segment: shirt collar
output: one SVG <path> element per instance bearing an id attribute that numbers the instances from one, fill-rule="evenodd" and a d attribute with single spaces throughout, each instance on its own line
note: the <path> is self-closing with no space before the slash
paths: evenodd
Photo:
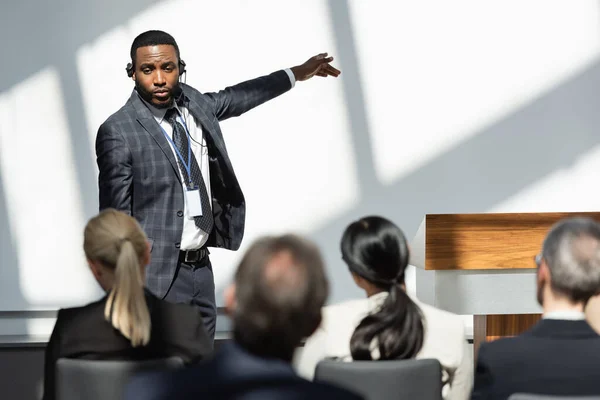
<path id="1" fill-rule="evenodd" d="M 141 97 L 138 92 L 138 95 L 143 102 L 151 112 L 155 119 L 159 124 L 163 122 L 165 116 L 167 111 L 171 108 L 175 108 L 178 112 L 180 116 L 183 115 L 180 108 L 179 107 L 176 102 L 172 103 L 175 105 L 173 107 L 165 108 L 158 108 L 154 106 Z"/>
<path id="2" fill-rule="evenodd" d="M 559 311 L 554 311 L 543 314 L 543 319 L 562 320 L 570 320 L 574 321 L 581 320 L 585 320 L 585 315 L 583 312 L 568 310 L 557 310 Z"/>

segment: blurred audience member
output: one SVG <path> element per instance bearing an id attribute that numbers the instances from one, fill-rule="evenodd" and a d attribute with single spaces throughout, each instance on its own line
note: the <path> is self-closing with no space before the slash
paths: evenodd
<path id="1" fill-rule="evenodd" d="M 216 354 L 213 360 L 182 371 L 143 375 L 138 377 L 129 385 L 126 396 L 127 400 L 194 399 L 259 399 L 263 400 L 280 399 L 327 399 L 360 399 L 356 395 L 323 383 L 314 383 L 298 377 L 290 364 L 295 350 L 303 338 L 314 332 L 321 320 L 321 310 L 328 293 L 328 286 L 320 254 L 314 245 L 296 236 L 287 235 L 260 239 L 251 246 L 242 259 L 235 276 L 234 282 L 225 292 L 225 304 L 233 324 L 233 343 L 224 344 Z"/>
<path id="2" fill-rule="evenodd" d="M 469 397 L 473 379 L 473 361 L 464 332 L 464 324 L 460 317 L 421 303 L 406 293 L 404 278 L 409 259 L 409 249 L 403 232 L 389 220 L 376 216 L 369 216 L 354 222 L 347 227 L 341 240 L 342 258 L 347 265 L 356 284 L 365 291 L 368 298 L 348 301 L 324 308 L 323 320 L 318 330 L 307 341 L 298 360 L 299 373 L 308 378 L 313 378 L 316 363 L 325 358 L 334 358 L 347 361 L 356 360 L 392 360 L 418 358 L 435 358 L 442 364 L 443 395 L 445 399 L 465 399 Z"/>
<path id="3" fill-rule="evenodd" d="M 151 247 L 145 234 L 135 219 L 124 213 L 108 208 L 89 221 L 84 232 L 84 250 L 90 270 L 107 295 L 100 300 L 82 307 L 59 310 L 56 324 L 46 349 L 44 389 L 44 400 L 55 399 L 55 363 L 60 358 L 82 358 L 86 359 L 135 360 L 176 356 L 189 363 L 209 356 L 212 352 L 212 343 L 205 330 L 201 316 L 190 306 L 172 304 L 157 298 L 144 288 L 144 270 L 150 259 Z"/>
<path id="4" fill-rule="evenodd" d="M 473 399 L 505 399 L 514 393 L 572 396 L 600 396 L 600 371 L 597 367 L 600 356 L 600 337 L 585 320 L 584 309 L 589 299 L 600 292 L 600 224 L 588 218 L 573 218 L 564 220 L 553 226 L 544 241 L 541 253 L 535 259 L 537 266 L 537 298 L 543 309 L 543 319 L 530 330 L 514 338 L 506 338 L 483 344 L 478 353 Z"/>

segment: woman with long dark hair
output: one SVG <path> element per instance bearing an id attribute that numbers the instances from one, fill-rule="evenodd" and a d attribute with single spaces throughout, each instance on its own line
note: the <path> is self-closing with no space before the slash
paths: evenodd
<path id="1" fill-rule="evenodd" d="M 309 338 L 301 353 L 298 364 L 299 372 L 310 379 L 313 375 L 315 366 L 321 359 L 334 357 L 343 360 L 393 360 L 417 358 L 437 358 L 443 367 L 443 394 L 445 399 L 467 399 L 470 394 L 473 378 L 473 363 L 465 336 L 463 322 L 460 317 L 421 303 L 406 292 L 405 274 L 409 261 L 409 248 L 403 232 L 389 220 L 376 216 L 369 216 L 354 222 L 347 227 L 341 239 L 342 258 L 348 267 L 354 281 L 367 295 L 367 299 L 353 300 L 324 308 L 322 325 L 317 332 Z"/>

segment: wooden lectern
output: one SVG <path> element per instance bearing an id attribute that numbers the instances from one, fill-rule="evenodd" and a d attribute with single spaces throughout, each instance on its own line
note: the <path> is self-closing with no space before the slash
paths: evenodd
<path id="1" fill-rule="evenodd" d="M 416 266 L 416 295 L 421 301 L 457 314 L 474 316 L 473 329 L 474 355 L 481 342 L 501 337 L 517 335 L 535 324 L 541 317 L 541 309 L 537 302 L 535 266 L 534 258 L 541 250 L 543 240 L 549 229 L 556 222 L 564 217 L 585 216 L 600 220 L 600 213 L 592 212 L 577 213 L 507 213 L 485 214 L 436 214 L 426 215 L 411 245 L 411 264 Z"/>

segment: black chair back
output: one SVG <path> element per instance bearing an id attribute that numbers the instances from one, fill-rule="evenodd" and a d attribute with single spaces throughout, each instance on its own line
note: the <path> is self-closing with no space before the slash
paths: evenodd
<path id="1" fill-rule="evenodd" d="M 348 362 L 325 360 L 318 363 L 315 372 L 315 380 L 330 383 L 355 392 L 362 395 L 366 400 L 412 400 L 416 399 L 425 400 L 442 400 L 441 392 L 442 388 L 441 379 L 441 366 L 438 360 L 432 359 L 413 359 L 409 360 L 369 361 L 356 361 Z"/>
<path id="2" fill-rule="evenodd" d="M 131 377 L 137 373 L 179 368 L 184 367 L 181 358 L 171 357 L 173 358 L 138 361 L 119 361 L 97 360 L 68 359 L 64 358 L 57 361 L 56 380 L 57 400 L 117 400 L 122 399 L 124 390 Z"/>

